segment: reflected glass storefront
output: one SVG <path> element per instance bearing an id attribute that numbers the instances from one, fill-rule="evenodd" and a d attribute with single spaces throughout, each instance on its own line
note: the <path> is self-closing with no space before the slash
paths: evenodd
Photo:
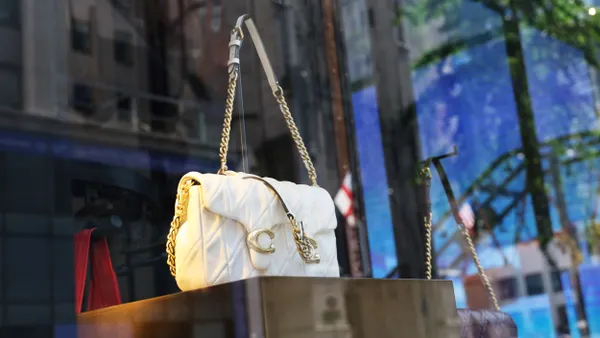
<path id="1" fill-rule="evenodd" d="M 388 2 L 347 0 L 340 2 L 352 91 L 357 95 L 373 86 L 378 94 L 370 99 L 383 122 L 393 96 L 405 97 L 414 106 L 421 159 L 448 153 L 456 146 L 459 155 L 444 160 L 447 173 L 459 200 L 461 216 L 471 231 L 485 269 L 490 276 L 503 309 L 515 319 L 522 337 L 554 337 L 566 334 L 585 337 L 599 335 L 596 321 L 598 284 L 590 277 L 599 271 L 597 211 L 598 205 L 598 93 L 597 52 L 599 20 L 593 3 L 556 0 L 542 3 L 522 1 L 418 1 Z M 479 291 L 481 286 L 475 266 L 462 236 L 456 225 L 440 182 L 435 176 L 432 188 L 434 244 L 438 277 L 453 280 L 458 307 L 484 308 L 490 305 Z M 374 276 L 398 276 L 398 269 L 390 270 L 387 264 L 396 265 L 402 258 L 382 243 L 394 234 L 387 222 L 368 223 L 370 212 L 383 221 L 390 213 L 381 203 L 369 204 L 370 196 L 364 195 Z M 360 156 L 363 175 L 375 161 L 371 152 Z M 361 121 L 370 114 L 362 112 L 355 119 L 357 136 L 361 131 Z M 412 81 L 408 87 L 397 75 L 408 76 Z M 388 181 L 393 181 L 395 173 L 387 171 Z M 396 75 L 395 83 L 388 78 L 389 73 Z"/>
<path id="2" fill-rule="evenodd" d="M 0 56 L 0 336 L 57 337 L 73 336 L 75 318 L 73 234 L 92 227 L 107 239 L 123 303 L 174 293 L 178 290 L 166 264 L 165 243 L 172 215 L 177 184 L 182 174 L 191 171 L 216 173 L 220 165 L 218 156 L 227 81 L 227 45 L 231 28 L 239 14 L 251 13 L 258 25 L 305 142 L 319 173 L 320 185 L 333 194 L 340 185 L 335 148 L 327 139 L 333 130 L 328 73 L 319 73 L 326 68 L 323 29 L 320 6 L 308 3 L 293 8 L 274 2 L 217 1 L 55 0 L 45 2 L 9 0 L 0 2 L 0 40 L 5 47 Z M 308 181 L 288 130 L 259 68 L 259 60 L 249 45 L 243 49 L 244 110 L 234 114 L 228 168 L 295 182 Z M 345 247 L 343 229 L 338 228 L 339 248 Z M 339 258 L 346 273 L 350 269 L 342 251 Z"/>
<path id="3" fill-rule="evenodd" d="M 98 228 L 107 238 L 124 303 L 178 291 L 165 263 L 164 243 L 169 227 L 178 180 L 187 171 L 216 172 L 227 81 L 227 52 L 230 30 L 239 14 L 249 13 L 258 25 L 273 66 L 318 172 L 320 185 L 335 197 L 347 172 L 351 174 L 357 228 L 348 227 L 341 211 L 338 216 L 338 254 L 343 276 L 418 278 L 425 277 L 424 208 L 414 178 L 424 159 L 458 149 L 458 155 L 443 160 L 462 214 L 503 309 L 515 319 L 522 337 L 600 336 L 598 292 L 600 268 L 598 129 L 600 15 L 592 2 L 557 0 L 543 2 L 447 0 L 438 1 L 354 0 L 299 1 L 135 0 L 2 0 L 0 8 L 0 120 L 0 336 L 70 336 L 75 319 L 73 285 L 73 234 L 84 229 Z M 235 107 L 229 168 L 284 180 L 307 183 L 306 173 L 249 41 L 242 50 L 243 111 Z M 432 169 L 433 235 L 436 277 L 453 280 L 458 307 L 489 308 L 467 246 L 454 221 L 437 174 Z"/>
<path id="4" fill-rule="evenodd" d="M 596 318 L 598 282 L 592 282 L 592 275 L 600 271 L 597 230 L 598 186 L 598 128 L 597 31 L 600 26 L 593 3 L 556 0 L 542 3 L 519 1 L 496 2 L 458 1 L 406 2 L 399 16 L 405 32 L 404 38 L 411 55 L 412 78 L 423 158 L 446 152 L 456 144 L 460 155 L 446 160 L 446 169 L 461 205 L 461 215 L 472 228 L 483 265 L 492 279 L 503 309 L 514 317 L 522 337 L 553 337 L 568 334 L 572 337 L 594 337 L 600 334 Z M 480 306 L 475 266 L 452 217 L 441 185 L 434 183 L 432 189 L 434 221 L 434 241 L 438 275 L 454 280 L 458 306 Z"/>

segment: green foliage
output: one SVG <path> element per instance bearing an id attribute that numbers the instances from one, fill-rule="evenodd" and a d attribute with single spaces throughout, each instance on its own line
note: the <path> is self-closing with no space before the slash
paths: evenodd
<path id="1" fill-rule="evenodd" d="M 576 48 L 583 52 L 588 63 L 593 66 L 598 67 L 598 62 L 594 44 L 600 40 L 600 13 L 596 16 L 587 15 L 588 7 L 580 0 L 516 0 L 512 1 L 498 0 L 420 0 L 404 7 L 395 21 L 399 24 L 404 20 L 416 27 L 430 24 L 436 20 L 443 20 L 443 31 L 450 32 L 458 30 L 469 31 L 473 24 L 472 20 L 462 20 L 460 14 L 469 3 L 479 3 L 497 14 L 501 20 L 511 20 L 513 15 L 517 16 L 521 25 L 532 27 Z M 424 55 L 415 63 L 416 66 L 428 64 L 455 53 L 467 47 L 483 43 L 498 36 L 498 30 L 479 36 L 465 39 L 461 38 L 451 41 Z M 520 39 L 521 37 L 506 32 L 505 39 Z"/>
<path id="2" fill-rule="evenodd" d="M 559 47 L 567 44 L 581 53 L 588 65 L 594 68 L 599 68 L 597 45 L 600 41 L 600 14 L 588 15 L 588 6 L 581 0 L 414 0 L 406 5 L 396 19 L 397 24 L 406 24 L 417 30 L 426 27 L 439 27 L 438 31 L 445 34 L 445 42 L 419 56 L 413 63 L 413 67 L 419 68 L 433 64 L 479 45 L 483 45 L 503 39 L 507 47 L 507 59 L 511 75 L 512 84 L 517 94 L 516 103 L 526 164 L 530 173 L 535 172 L 539 174 L 528 182 L 528 189 L 531 194 L 548 194 L 543 175 L 535 167 L 540 165 L 541 154 L 537 138 L 530 93 L 522 50 L 525 47 L 536 65 L 533 70 L 537 80 L 542 81 L 556 75 L 557 69 L 550 69 L 547 65 L 549 60 L 566 60 Z M 548 144 L 554 156 L 564 158 L 576 153 L 579 161 L 589 161 L 596 160 L 599 154 L 590 145 L 590 140 L 597 140 L 600 136 L 600 131 L 596 130 L 592 132 L 568 135 L 568 142 L 560 138 Z M 533 198 L 540 244 L 549 243 L 552 232 L 547 198 Z M 476 17 L 468 18 L 469 10 L 478 7 L 492 13 L 495 21 L 490 24 Z M 532 43 L 532 28 L 551 38 L 556 44 L 549 43 L 541 48 Z M 550 116 L 564 116 L 567 107 L 557 106 L 544 113 Z M 576 119 L 572 119 L 569 126 L 564 126 L 566 131 L 587 129 Z M 482 73 L 478 75 L 477 81 L 488 81 L 483 66 Z M 569 66 L 563 62 L 560 70 L 568 76 Z"/>

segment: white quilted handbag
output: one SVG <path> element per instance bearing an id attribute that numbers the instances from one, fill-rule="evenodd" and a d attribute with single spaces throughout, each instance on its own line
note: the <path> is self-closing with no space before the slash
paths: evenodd
<path id="1" fill-rule="evenodd" d="M 186 173 L 179 182 L 174 216 L 167 240 L 167 263 L 181 290 L 185 291 L 257 276 L 302 276 L 339 277 L 335 232 L 337 222 L 333 201 L 328 192 L 317 186 L 315 170 L 286 102 L 281 88 L 278 84 L 255 25 L 251 19 L 245 15 L 239 18 L 231 34 L 229 61 L 229 82 L 220 152 L 221 168 L 217 174 Z M 271 87 L 309 174 L 312 186 L 279 181 L 227 170 L 226 160 L 235 93 L 239 71 L 239 52 L 244 35 L 241 28 L 244 22 L 250 33 Z"/>

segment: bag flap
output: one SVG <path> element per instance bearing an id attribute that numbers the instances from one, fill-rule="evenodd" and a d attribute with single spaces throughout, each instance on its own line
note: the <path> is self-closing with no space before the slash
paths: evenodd
<path id="1" fill-rule="evenodd" d="M 243 177 L 252 175 L 230 172 L 226 175 L 210 174 L 203 174 L 192 172 L 183 176 L 182 181 L 192 178 L 200 183 L 201 199 L 202 206 L 212 212 L 227 218 L 233 219 L 242 224 L 248 232 L 260 228 L 272 229 L 275 225 L 284 224 L 289 225 L 289 220 L 277 196 L 263 182 L 252 179 L 244 179 Z M 334 230 L 337 226 L 337 222 L 333 200 L 327 191 L 319 187 L 280 181 L 270 178 L 262 178 L 274 187 L 298 221 L 302 221 L 308 236 L 315 235 L 323 231 Z"/>

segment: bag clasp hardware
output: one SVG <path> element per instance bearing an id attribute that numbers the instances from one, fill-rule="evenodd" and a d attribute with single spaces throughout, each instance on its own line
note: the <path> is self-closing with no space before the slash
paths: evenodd
<path id="1" fill-rule="evenodd" d="M 309 264 L 313 263 L 316 264 L 320 263 L 320 255 L 314 250 L 318 248 L 318 242 L 312 238 L 306 236 L 304 229 L 303 221 L 297 221 L 295 217 L 292 213 L 288 212 L 287 215 L 293 228 L 294 238 L 298 251 L 298 252 L 305 263 Z"/>
<path id="2" fill-rule="evenodd" d="M 249 233 L 247 237 L 247 243 L 250 248 L 255 251 L 259 253 L 266 254 L 271 254 L 275 252 L 275 247 L 273 243 L 273 238 L 274 240 L 275 234 L 271 230 L 262 228 L 260 229 L 256 229 Z M 260 246 L 259 238 L 261 234 L 266 234 L 270 237 L 271 242 L 267 248 Z"/>

